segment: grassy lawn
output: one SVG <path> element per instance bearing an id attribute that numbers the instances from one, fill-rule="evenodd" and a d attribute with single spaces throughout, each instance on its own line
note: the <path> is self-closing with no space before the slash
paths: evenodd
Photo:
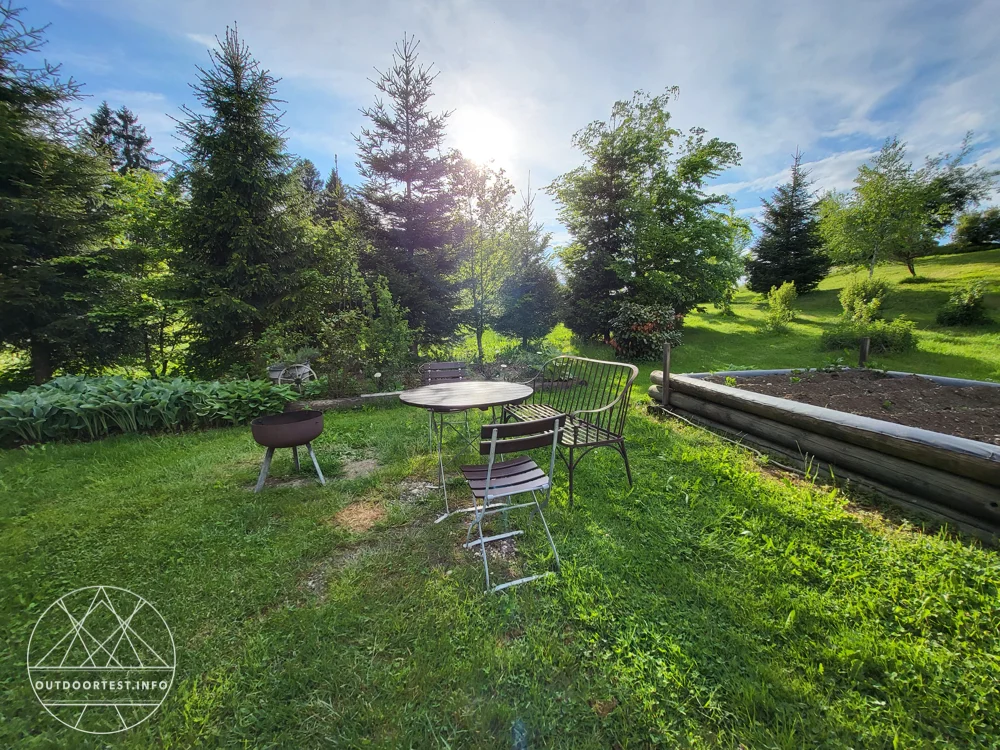
<path id="1" fill-rule="evenodd" d="M 524 728 L 532 746 L 586 747 L 996 747 L 1000 742 L 1000 560 L 994 551 L 938 534 L 928 534 L 849 504 L 846 497 L 760 467 L 749 454 L 702 432 L 650 419 L 637 407 L 627 428 L 636 486 L 629 492 L 617 453 L 599 450 L 581 464 L 576 509 L 568 510 L 562 471 L 548 516 L 563 562 L 562 575 L 499 595 L 482 594 L 482 566 L 459 546 L 466 533 L 458 518 L 434 525 L 442 501 L 437 491 L 415 499 L 405 483 L 433 477 L 424 413 L 402 407 L 329 415 L 316 452 L 331 482 L 251 492 L 261 454 L 244 427 L 178 436 L 116 438 L 93 444 L 55 445 L 0 453 L 0 620 L 5 637 L 0 655 L 0 746 L 7 747 L 423 747 L 511 747 L 512 727 Z M 23 666 L 27 640 L 41 609 L 72 588 L 98 584 L 123 586 L 152 600 L 174 632 L 178 673 L 168 700 L 151 720 L 122 735 L 100 738 L 75 733 L 45 714 L 32 694 Z M 526 567 L 546 564 L 544 535 L 536 523 L 519 546 L 518 558 Z M 369 457 L 379 462 L 375 474 L 347 480 L 340 469 Z M 752 360 L 740 349 L 732 362 L 747 365 L 807 364 L 796 361 Z M 279 479 L 290 477 L 291 457 L 279 454 L 272 471 Z"/>
<path id="2" fill-rule="evenodd" d="M 903 355 L 878 355 L 870 364 L 887 369 L 1000 381 L 1000 249 L 973 253 L 935 256 L 919 260 L 916 268 L 922 284 L 896 284 L 883 310 L 888 318 L 903 314 L 917 323 L 917 350 Z M 757 332 L 765 314 L 756 303 L 757 295 L 747 291 L 738 292 L 734 306 L 735 317 L 725 317 L 708 305 L 705 313 L 692 313 L 686 317 L 683 344 L 672 353 L 672 369 L 676 372 L 698 372 L 711 370 L 822 367 L 840 356 L 848 366 L 857 362 L 857 352 L 831 352 L 820 349 L 820 336 L 824 329 L 834 324 L 842 309 L 837 296 L 852 274 L 842 273 L 825 278 L 817 290 L 797 299 L 798 315 L 785 334 L 765 334 Z M 970 328 L 946 328 L 935 324 L 936 314 L 957 287 L 980 280 L 993 284 L 985 300 L 994 325 Z M 895 283 L 910 276 L 907 270 L 901 265 L 879 268 L 876 274 Z M 608 358 L 612 350 L 602 346 L 586 346 L 585 353 Z M 660 365 L 646 363 L 639 383 L 648 383 L 647 373 Z"/>

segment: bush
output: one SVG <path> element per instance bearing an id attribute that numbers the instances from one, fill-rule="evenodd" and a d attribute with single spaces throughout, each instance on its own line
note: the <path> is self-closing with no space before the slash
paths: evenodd
<path id="1" fill-rule="evenodd" d="M 668 342 L 674 347 L 681 343 L 681 333 L 678 329 L 679 318 L 670 307 L 622 302 L 619 306 L 618 311 L 611 321 L 612 338 L 610 342 L 619 358 L 630 361 L 645 361 L 656 360 L 661 356 L 664 344 Z"/>
<path id="2" fill-rule="evenodd" d="M 173 380 L 135 379 L 120 377 L 100 377 L 62 376 L 40 386 L 34 386 L 21 393 L 10 392 L 0 398 L 0 444 L 79 439 L 99 439 L 115 433 L 131 433 L 240 424 L 263 414 L 283 411 L 285 404 L 296 397 L 290 387 L 273 385 L 266 381 L 201 382 L 178 378 Z"/>
<path id="3" fill-rule="evenodd" d="M 389 391 L 404 383 L 407 376 L 414 369 L 410 353 L 412 336 L 405 317 L 406 311 L 394 302 L 384 280 L 380 278 L 372 285 L 372 299 L 366 300 L 363 307 L 348 309 L 332 315 L 324 322 L 320 337 L 323 354 L 316 362 L 314 370 L 328 379 L 330 397 L 354 396 L 367 390 Z"/>
<path id="4" fill-rule="evenodd" d="M 990 321 L 985 309 L 984 298 L 987 289 L 985 283 L 980 282 L 958 289 L 953 293 L 944 307 L 937 315 L 937 322 L 942 325 L 951 326 L 965 326 L 989 323 Z"/>
<path id="5" fill-rule="evenodd" d="M 880 317 L 880 310 L 882 305 L 891 292 L 891 286 L 886 280 L 871 277 L 866 277 L 858 279 L 852 279 L 842 290 L 838 296 L 843 309 L 842 315 L 845 320 L 866 323 L 874 320 Z"/>
<path id="6" fill-rule="evenodd" d="M 779 287 L 772 286 L 767 296 L 767 302 L 768 310 L 765 317 L 764 330 L 775 332 L 785 331 L 788 323 L 794 319 L 794 311 L 792 304 L 798 296 L 794 281 L 785 282 Z"/>
<path id="7" fill-rule="evenodd" d="M 861 339 L 868 337 L 870 341 L 870 353 L 901 353 L 911 351 L 916 347 L 914 332 L 915 323 L 902 316 L 892 321 L 877 320 L 863 321 L 845 321 L 822 333 L 821 342 L 825 350 L 855 350 L 860 347 Z"/>

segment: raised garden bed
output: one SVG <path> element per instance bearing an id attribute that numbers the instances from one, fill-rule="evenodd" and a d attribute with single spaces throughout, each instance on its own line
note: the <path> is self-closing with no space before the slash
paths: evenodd
<path id="1" fill-rule="evenodd" d="M 807 371 L 755 376 L 728 376 L 735 379 L 737 388 L 813 405 L 970 439 L 1000 445 L 1000 388 L 993 385 L 956 386 L 909 374 L 894 377 L 880 371 L 864 370 L 848 370 L 837 372 Z M 726 376 L 712 374 L 706 381 L 726 385 Z"/>
<path id="2" fill-rule="evenodd" d="M 721 432 L 731 434 L 763 448 L 797 458 L 804 465 L 831 471 L 836 476 L 866 485 L 907 507 L 915 508 L 995 542 L 1000 531 L 1000 447 L 993 444 L 839 410 L 820 405 L 754 392 L 773 386 L 774 378 L 784 378 L 789 385 L 799 385 L 803 375 L 787 371 L 680 374 L 670 374 L 666 409 Z M 994 389 L 992 383 L 921 377 L 946 388 Z M 648 395 L 659 405 L 662 398 L 663 372 L 653 371 Z M 766 379 L 752 388 L 724 385 L 726 377 L 749 380 L 757 376 Z M 855 388 L 866 389 L 864 378 L 851 376 Z M 890 379 L 906 380 L 903 373 L 890 373 Z M 861 402 L 860 397 L 847 395 L 842 398 Z M 791 383 L 793 377 L 801 378 L 799 383 Z M 917 391 L 925 387 L 917 382 Z M 904 383 L 900 388 L 914 388 Z"/>

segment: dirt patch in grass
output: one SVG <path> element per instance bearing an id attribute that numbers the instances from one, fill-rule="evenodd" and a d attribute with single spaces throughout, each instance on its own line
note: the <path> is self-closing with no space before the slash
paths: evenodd
<path id="1" fill-rule="evenodd" d="M 610 715 L 617 706 L 618 702 L 616 698 L 612 697 L 605 700 L 592 700 L 589 702 L 591 707 L 597 716 L 603 719 Z"/>
<path id="2" fill-rule="evenodd" d="M 310 477 L 306 476 L 272 477 L 270 475 L 265 481 L 264 488 L 298 488 L 310 486 L 320 486 L 318 480 L 315 476 Z M 256 479 L 253 484 L 246 486 L 250 491 L 254 491 L 256 487 Z"/>
<path id="3" fill-rule="evenodd" d="M 367 476 L 373 473 L 379 466 L 378 462 L 372 458 L 367 458 L 358 460 L 346 461 L 343 467 L 343 474 L 345 479 L 351 480 Z"/>
<path id="4" fill-rule="evenodd" d="M 804 403 L 993 444 L 1000 445 L 1000 388 L 986 386 L 958 387 L 941 385 L 929 380 L 915 376 L 893 378 L 871 370 L 853 370 L 839 373 L 805 372 L 798 375 L 783 375 L 736 377 L 737 388 Z M 723 378 L 711 377 L 710 382 L 725 384 Z"/>
<path id="5" fill-rule="evenodd" d="M 428 496 L 439 489 L 437 485 L 423 480 L 410 478 L 403 481 L 400 485 L 400 501 L 406 503 L 410 503 L 418 501 Z"/>
<path id="6" fill-rule="evenodd" d="M 372 502 L 356 502 L 344 508 L 333 516 L 333 522 L 337 525 L 357 533 L 368 531 L 380 520 L 385 517 L 385 510 Z"/>

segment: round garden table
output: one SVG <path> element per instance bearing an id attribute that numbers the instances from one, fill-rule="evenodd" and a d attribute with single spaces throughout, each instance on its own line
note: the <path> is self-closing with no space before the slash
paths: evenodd
<path id="1" fill-rule="evenodd" d="M 445 514 L 436 520 L 440 521 L 451 514 L 448 502 L 444 471 L 442 447 L 444 422 L 443 415 L 477 408 L 483 410 L 498 406 L 523 402 L 532 395 L 533 389 L 527 385 L 516 383 L 488 381 L 458 380 L 427 385 L 402 392 L 400 398 L 401 403 L 429 410 L 433 426 L 435 414 L 441 416 L 437 421 L 436 438 L 440 480 L 445 502 Z M 456 510 L 456 514 L 474 508 Z"/>

